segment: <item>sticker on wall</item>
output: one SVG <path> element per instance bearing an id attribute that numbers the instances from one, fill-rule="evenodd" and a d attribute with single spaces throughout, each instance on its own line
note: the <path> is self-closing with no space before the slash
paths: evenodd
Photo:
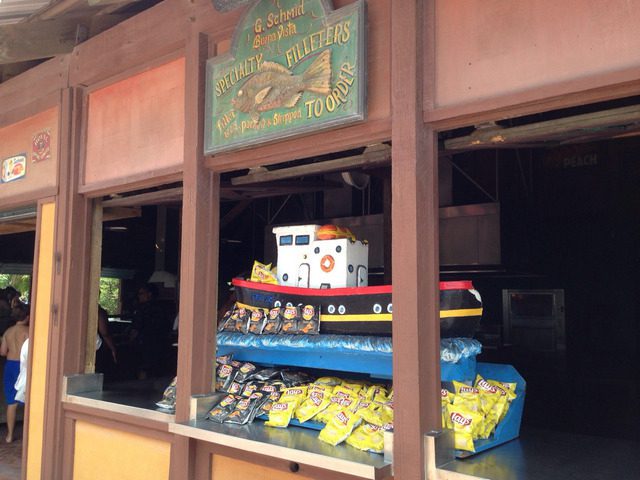
<path id="1" fill-rule="evenodd" d="M 37 162 L 49 160 L 51 157 L 50 145 L 51 137 L 50 130 L 46 129 L 37 133 L 33 136 L 32 143 L 32 161 Z"/>
<path id="2" fill-rule="evenodd" d="M 21 154 L 23 155 L 18 155 L 4 159 L 2 163 L 1 179 L 4 184 L 21 178 L 25 176 L 26 172 L 27 154 Z"/>

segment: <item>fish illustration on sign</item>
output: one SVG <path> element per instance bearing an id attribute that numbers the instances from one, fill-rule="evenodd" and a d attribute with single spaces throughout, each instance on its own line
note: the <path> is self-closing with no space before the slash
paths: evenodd
<path id="1" fill-rule="evenodd" d="M 327 96 L 331 90 L 331 50 L 327 49 L 322 52 L 301 75 L 295 75 L 283 65 L 273 62 L 266 61 L 262 63 L 258 71 L 242 84 L 232 102 L 234 108 L 244 113 L 250 114 L 253 121 L 258 121 L 262 112 L 282 107 L 293 108 L 297 103 L 304 92 L 311 92 Z"/>

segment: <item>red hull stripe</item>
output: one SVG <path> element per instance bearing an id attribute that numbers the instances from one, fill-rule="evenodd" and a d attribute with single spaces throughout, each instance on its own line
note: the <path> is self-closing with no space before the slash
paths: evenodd
<path id="1" fill-rule="evenodd" d="M 393 291 L 391 285 L 360 287 L 334 288 L 326 289 L 315 289 L 275 285 L 248 281 L 235 278 L 231 281 L 234 286 L 271 292 L 288 293 L 294 295 L 334 296 L 345 295 L 358 295 L 389 294 Z M 440 282 L 440 290 L 466 290 L 473 289 L 472 281 L 449 281 L 447 282 Z"/>

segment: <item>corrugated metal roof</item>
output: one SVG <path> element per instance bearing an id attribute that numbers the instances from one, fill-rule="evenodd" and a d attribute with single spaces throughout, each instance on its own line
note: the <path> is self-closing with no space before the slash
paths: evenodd
<path id="1" fill-rule="evenodd" d="M 50 1 L 36 0 L 0 0 L 0 25 L 20 22 L 27 17 L 49 5 Z"/>

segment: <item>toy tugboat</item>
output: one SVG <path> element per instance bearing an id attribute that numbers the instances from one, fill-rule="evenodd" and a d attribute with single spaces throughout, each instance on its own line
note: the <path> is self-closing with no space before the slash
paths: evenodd
<path id="1" fill-rule="evenodd" d="M 275 227 L 273 231 L 276 235 L 278 250 L 277 277 L 278 285 L 237 279 L 232 280 L 238 303 L 251 307 L 270 308 L 274 306 L 302 304 L 320 306 L 320 333 L 332 334 L 391 335 L 392 309 L 392 285 L 368 286 L 368 242 L 356 240 L 350 230 L 330 225 L 306 225 L 300 226 Z M 471 281 L 440 282 L 440 303 L 441 337 L 473 337 L 482 315 L 482 304 L 480 294 L 474 289 Z"/>

